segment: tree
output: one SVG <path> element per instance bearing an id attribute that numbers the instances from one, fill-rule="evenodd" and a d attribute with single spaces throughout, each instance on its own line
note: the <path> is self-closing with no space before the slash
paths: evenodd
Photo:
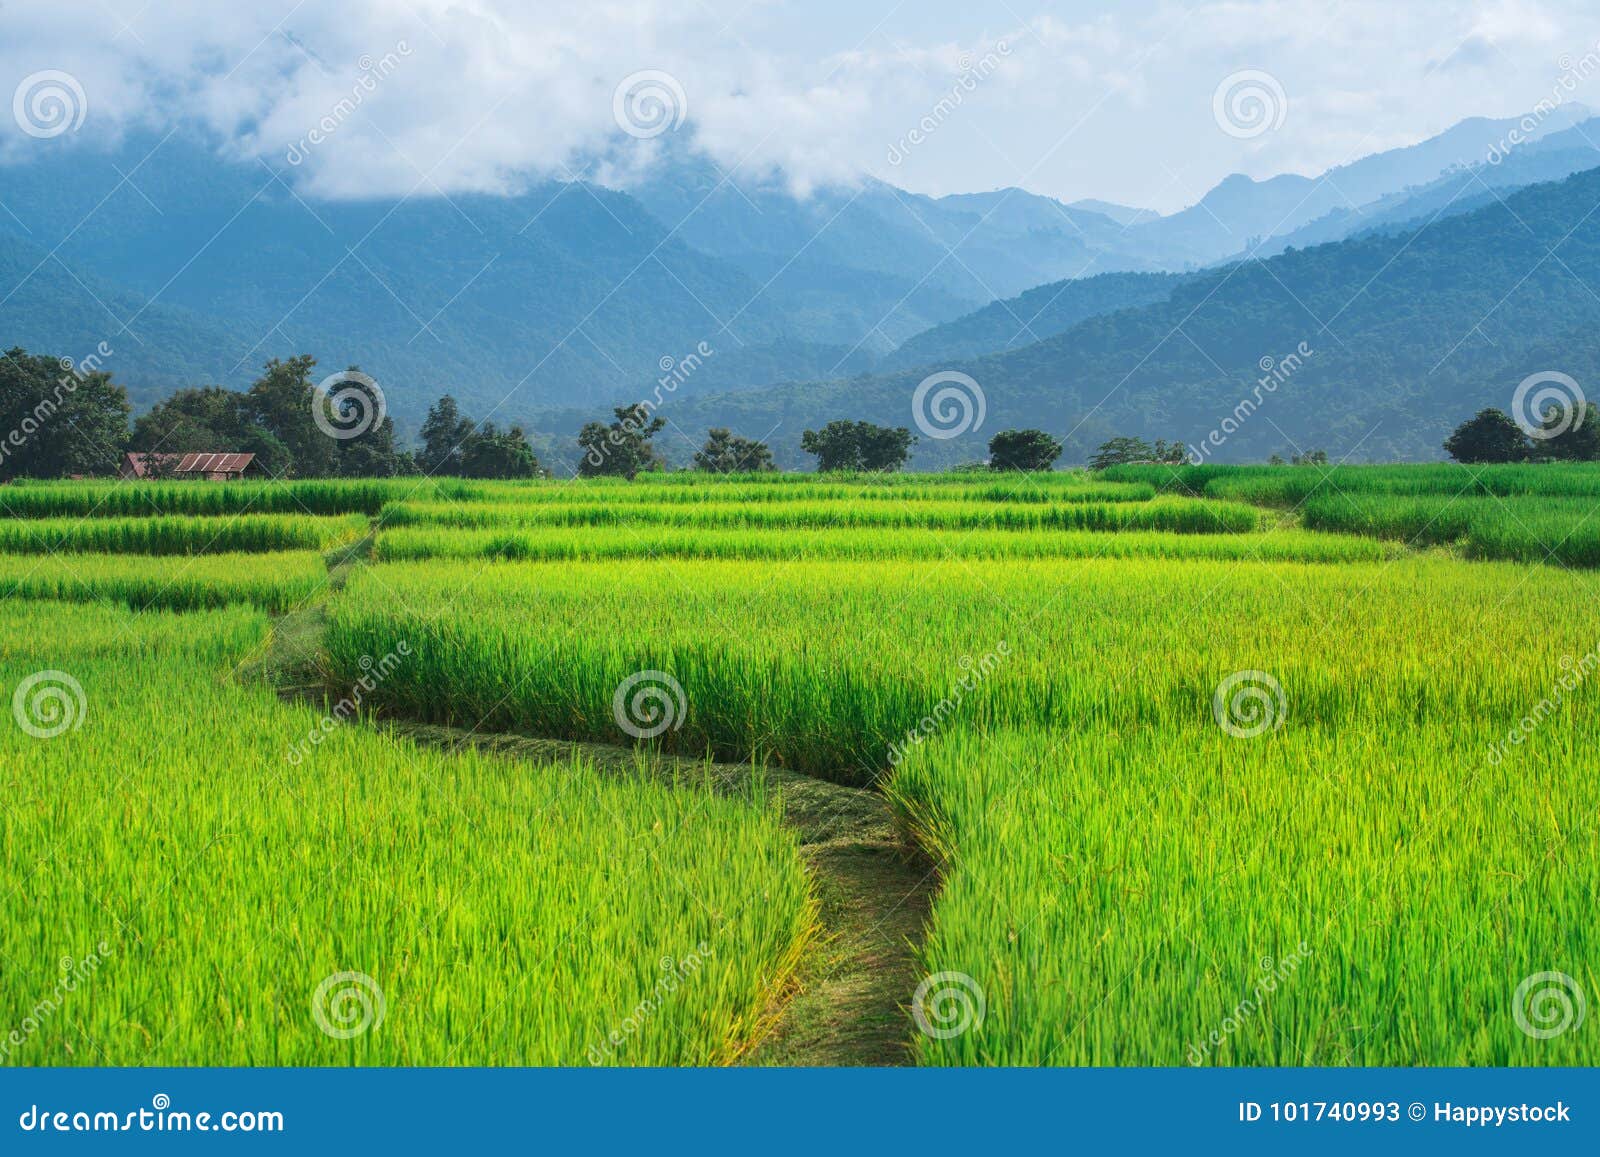
<path id="1" fill-rule="evenodd" d="M 248 452 L 257 455 L 257 464 L 268 474 L 276 477 L 289 471 L 292 456 L 282 442 L 251 419 L 249 398 L 243 393 L 213 386 L 178 390 L 135 421 L 129 447 L 136 451 L 163 454 L 193 452 Z M 147 471 L 160 468 L 159 459 L 147 462 Z"/>
<path id="2" fill-rule="evenodd" d="M 426 475 L 460 475 L 461 449 L 475 428 L 471 421 L 460 414 L 456 400 L 449 394 L 440 397 L 429 409 L 420 430 L 423 445 L 418 457 L 418 463 Z"/>
<path id="3" fill-rule="evenodd" d="M 1505 463 L 1525 460 L 1529 455 L 1529 442 L 1522 430 L 1510 416 L 1496 408 L 1485 408 L 1456 428 L 1443 445 L 1453 460 L 1464 463 Z"/>
<path id="4" fill-rule="evenodd" d="M 545 473 L 530 445 L 522 427 L 514 425 L 502 433 L 492 422 L 487 422 L 467 436 L 461 447 L 459 474 L 463 477 L 478 479 L 514 479 L 540 477 Z"/>
<path id="5" fill-rule="evenodd" d="M 392 477 L 401 471 L 402 457 L 395 444 L 393 421 L 386 412 L 380 388 L 352 364 L 343 380 L 330 386 L 328 398 L 316 398 L 316 403 L 324 406 L 324 414 L 338 434 L 334 439 L 334 458 L 333 473 L 342 477 Z"/>
<path id="6" fill-rule="evenodd" d="M 59 477 L 72 474 L 108 474 L 114 472 L 128 440 L 129 407 L 124 389 L 112 384 L 108 373 L 46 356 L 30 355 L 19 346 L 0 355 L 0 481 L 16 477 Z"/>
<path id="7" fill-rule="evenodd" d="M 580 432 L 577 445 L 585 452 L 578 469 L 580 475 L 587 477 L 618 476 L 633 479 L 638 473 L 662 468 L 664 463 L 651 444 L 651 438 L 665 426 L 665 420 L 659 417 L 650 420 L 648 407 L 641 402 L 631 406 L 614 408 L 615 421 L 608 425 L 589 421 Z"/>
<path id="8" fill-rule="evenodd" d="M 1590 462 L 1600 460 L 1600 412 L 1593 403 L 1579 403 L 1582 408 L 1573 413 L 1571 423 L 1564 431 L 1542 440 L 1543 455 L 1558 461 Z M 1546 420 L 1545 425 L 1547 429 L 1565 424 L 1565 416 L 1557 413 Z"/>
<path id="9" fill-rule="evenodd" d="M 990 468 L 997 471 L 1023 471 L 1036 472 L 1049 471 L 1064 450 L 1061 443 L 1043 431 L 1032 429 L 1020 430 L 1008 430 L 997 433 L 989 442 Z"/>
<path id="10" fill-rule="evenodd" d="M 693 468 L 700 471 L 725 474 L 770 472 L 775 470 L 770 448 L 764 443 L 732 434 L 728 428 L 712 428 L 703 447 L 693 457 Z"/>
<path id="11" fill-rule="evenodd" d="M 1291 456 L 1291 464 L 1297 466 L 1326 466 L 1328 462 L 1328 456 L 1325 450 L 1313 450 L 1303 453 L 1298 453 Z"/>
<path id="12" fill-rule="evenodd" d="M 246 409 L 250 419 L 276 438 L 285 448 L 289 457 L 286 473 L 299 477 L 319 477 L 334 474 L 337 460 L 337 442 L 321 430 L 316 421 L 316 406 L 322 404 L 311 378 L 317 360 L 309 355 L 300 355 L 284 361 L 275 358 L 265 364 L 263 375 L 248 390 Z"/>
<path id="13" fill-rule="evenodd" d="M 1120 436 L 1101 444 L 1088 464 L 1091 470 L 1103 470 L 1113 466 L 1131 464 L 1157 464 L 1178 465 L 1185 462 L 1187 454 L 1183 442 L 1169 443 L 1159 438 L 1153 446 L 1138 437 Z"/>
<path id="14" fill-rule="evenodd" d="M 818 457 L 818 471 L 895 472 L 904 464 L 916 439 L 906 427 L 893 428 L 878 426 L 870 422 L 837 420 L 829 423 L 820 431 L 805 430 L 802 435 L 801 449 Z"/>

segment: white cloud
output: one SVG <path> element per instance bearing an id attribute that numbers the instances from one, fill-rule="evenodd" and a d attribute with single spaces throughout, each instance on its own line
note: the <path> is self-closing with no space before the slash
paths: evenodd
<path id="1" fill-rule="evenodd" d="M 607 173 L 626 173 L 655 148 L 619 132 L 611 95 L 621 78 L 647 68 L 669 72 L 682 86 L 694 140 L 724 167 L 783 168 L 798 186 L 851 180 L 865 172 L 933 193 L 1018 183 L 1066 197 L 1157 198 L 1168 208 L 1193 199 L 1228 172 L 1314 171 L 1349 159 L 1349 152 L 1414 141 L 1466 115 L 1516 115 L 1549 91 L 1561 52 L 1583 53 L 1596 38 L 1576 0 L 1476 2 L 1364 0 L 1216 0 L 1193 6 L 1144 0 L 1115 7 L 1066 0 L 1036 9 L 1022 0 L 973 5 L 943 0 L 868 12 L 855 0 L 780 5 L 740 0 L 347 0 L 341 3 L 97 0 L 92 15 L 56 0 L 8 0 L 0 10 L 0 89 L 47 68 L 78 76 L 90 103 L 82 137 L 91 142 L 130 130 L 196 124 L 237 155 L 261 155 L 312 194 L 505 191 L 601 157 Z M 1220 78 L 1240 69 L 1265 69 L 1280 79 L 1291 103 L 1284 129 L 1255 141 L 1236 141 L 1212 130 L 1211 95 Z M 962 63 L 981 58 L 1004 39 L 1009 49 L 990 76 L 898 166 L 886 162 L 891 147 L 953 91 Z M 23 158 L 35 143 L 0 118 L 0 156 Z M 395 60 L 375 81 L 369 63 Z"/>

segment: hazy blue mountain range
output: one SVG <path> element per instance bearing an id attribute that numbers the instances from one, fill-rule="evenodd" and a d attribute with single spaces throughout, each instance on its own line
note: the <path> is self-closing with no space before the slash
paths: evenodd
<path id="1" fill-rule="evenodd" d="M 131 360 L 109 365 L 141 403 L 178 385 L 246 383 L 265 359 L 309 350 L 331 369 L 357 362 L 384 383 L 397 414 L 416 418 L 436 394 L 450 389 L 480 413 L 512 394 L 507 418 L 552 405 L 601 404 L 655 375 L 664 358 L 681 358 L 704 340 L 717 350 L 693 386 L 727 388 L 864 366 L 868 355 L 853 351 L 862 333 L 904 294 L 899 282 L 857 283 L 848 299 L 825 311 L 765 291 L 753 275 L 684 243 L 626 194 L 582 184 L 543 184 L 518 197 L 418 197 L 403 201 L 305 202 L 261 164 L 231 164 L 175 136 L 154 149 L 139 141 L 110 156 L 84 149 L 55 151 L 33 164 L 0 169 L 0 251 L 25 272 L 1 286 L 0 326 L 8 343 L 54 351 L 90 348 L 103 339 Z M 144 331 L 154 319 L 183 317 L 195 331 L 180 340 L 153 341 Z M 916 327 L 964 312 L 976 302 L 951 299 Z"/>
<path id="2" fill-rule="evenodd" d="M 1009 300 L 996 301 L 975 312 L 934 327 L 908 340 L 879 362 L 879 371 L 934 365 L 1018 348 L 1065 332 L 1087 318 L 1165 300 L 1188 275 L 1165 273 L 1109 273 L 1039 286 Z"/>
<path id="3" fill-rule="evenodd" d="M 1101 214 L 1123 226 L 1141 224 L 1158 219 L 1162 215 L 1152 210 L 1132 207 L 1098 199 L 1090 198 L 1068 203 L 1068 208 Z"/>
<path id="4" fill-rule="evenodd" d="M 1087 318 L 1059 335 L 1005 353 L 955 359 L 937 368 L 967 372 L 984 391 L 987 413 L 982 428 L 953 440 L 922 439 L 913 461 L 926 468 L 981 458 L 988 436 L 1007 427 L 1041 427 L 1067 439 L 1067 461 L 1084 461 L 1092 447 L 1115 433 L 1203 443 L 1231 417 L 1238 426 L 1207 454 L 1216 461 L 1256 460 L 1315 447 L 1359 461 L 1438 458 L 1445 433 L 1483 405 L 1509 407 L 1516 384 L 1532 373 L 1557 369 L 1600 391 L 1600 223 L 1600 168 L 1557 182 L 1523 188 L 1494 203 L 1411 232 L 1377 233 L 1183 277 L 1164 301 Z M 664 411 L 683 432 L 724 424 L 749 435 L 768 432 L 780 462 L 801 464 L 800 431 L 843 416 L 913 427 L 912 396 L 928 366 L 906 371 L 677 401 Z M 1312 352 L 1290 376 L 1255 396 L 1264 358 L 1280 364 L 1304 342 Z M 1245 398 L 1254 410 L 1236 419 Z"/>
<path id="5" fill-rule="evenodd" d="M 1249 250 L 1255 256 L 1266 256 L 1290 248 L 1325 243 L 1374 229 L 1403 228 L 1441 217 L 1466 212 L 1492 202 L 1509 190 L 1560 179 L 1600 164 L 1600 123 L 1585 121 L 1565 130 L 1551 132 L 1510 152 L 1505 158 L 1458 167 L 1426 183 L 1383 196 L 1356 208 L 1338 208 L 1293 231 L 1270 238 Z"/>
<path id="6" fill-rule="evenodd" d="M 1586 111 L 1572 105 L 1543 122 L 1543 138 L 1475 177 L 1459 171 L 1505 137 L 1512 122 L 1468 121 L 1416 147 L 1374 155 L 1335 171 L 1324 185 L 1306 177 L 1228 178 L 1193 208 L 1166 217 L 1098 201 L 1071 205 L 1016 189 L 930 198 L 875 181 L 796 196 L 779 175 L 728 175 L 681 143 L 621 191 L 586 182 L 541 182 L 517 196 L 441 196 L 424 187 L 411 197 L 312 202 L 293 192 L 293 172 L 276 173 L 264 162 L 223 159 L 211 145 L 181 135 L 128 140 L 109 152 L 70 138 L 38 142 L 26 162 L 0 168 L 0 341 L 77 358 L 104 340 L 117 352 L 107 364 L 140 406 L 186 384 L 245 385 L 267 358 L 312 351 L 329 371 L 356 363 L 380 380 L 403 433 L 441 392 L 454 392 L 470 414 L 548 424 L 648 395 L 666 371 L 704 343 L 715 352 L 672 382 L 677 400 L 756 389 L 893 371 L 1048 342 L 1097 315 L 1158 303 L 1184 282 L 1159 270 L 1195 271 L 1283 224 L 1302 243 L 1398 225 L 1436 210 L 1473 208 L 1487 181 L 1497 193 L 1582 166 Z"/>
<path id="7" fill-rule="evenodd" d="M 1208 264 L 1247 251 L 1254 239 L 1289 233 L 1331 213 L 1347 211 L 1433 181 L 1450 168 L 1484 163 L 1493 148 L 1506 148 L 1509 135 L 1520 123 L 1515 119 L 1471 118 L 1417 145 L 1375 153 L 1312 178 L 1289 173 L 1258 182 L 1237 173 L 1220 183 L 1193 206 L 1130 231 L 1158 241 L 1161 251 L 1168 255 L 1167 268 L 1177 268 L 1179 254 L 1196 263 Z M 1535 126 L 1531 135 L 1535 141 L 1588 119 L 1591 112 L 1580 104 L 1560 107 Z M 1357 221 L 1350 230 L 1365 227 Z"/>

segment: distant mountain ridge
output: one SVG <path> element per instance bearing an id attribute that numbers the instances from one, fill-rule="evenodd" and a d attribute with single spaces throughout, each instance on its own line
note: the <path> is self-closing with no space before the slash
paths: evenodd
<path id="1" fill-rule="evenodd" d="M 1600 396 L 1600 345 L 1592 340 L 1600 315 L 1600 167 L 1559 181 L 1527 187 L 1479 209 L 1399 233 L 1379 232 L 1181 278 L 1165 301 L 1090 317 L 1055 337 L 1002 353 L 956 359 L 937 368 L 969 374 L 983 391 L 987 412 L 983 427 L 946 440 L 923 436 L 913 453 L 916 466 L 931 468 L 982 458 L 988 436 L 1006 427 L 1039 427 L 1065 438 L 1068 462 L 1083 462 L 1096 444 L 1117 433 L 1167 438 L 1206 448 L 1207 461 L 1248 461 L 1315 448 L 1355 460 L 1438 459 L 1446 432 L 1484 405 L 1509 408 L 1518 381 L 1547 369 L 1569 374 Z M 915 427 L 912 400 L 927 368 L 687 400 L 670 408 L 670 420 L 686 431 L 722 424 L 746 433 L 770 431 L 779 461 L 800 466 L 799 433 L 841 416 Z"/>
<path id="2" fill-rule="evenodd" d="M 39 142 L 28 163 L 0 167 L 1 341 L 68 356 L 107 340 L 120 354 L 108 366 L 142 407 L 180 385 L 245 385 L 267 358 L 312 351 L 330 371 L 356 363 L 379 379 L 402 432 L 412 431 L 435 396 L 452 391 L 473 416 L 541 422 L 554 413 L 597 412 L 648 394 L 665 371 L 703 343 L 715 351 L 675 385 L 678 400 L 967 359 L 1050 340 L 1095 316 L 1158 303 L 1178 284 L 1170 271 L 1193 273 L 1282 221 L 1297 222 L 1285 245 L 1395 227 L 1443 202 L 1450 212 L 1478 206 L 1485 180 L 1499 193 L 1583 163 L 1583 111 L 1573 106 L 1547 119 L 1542 136 L 1491 170 L 1439 175 L 1480 156 L 1513 122 L 1468 121 L 1423 144 L 1370 157 L 1335 171 L 1328 183 L 1294 175 L 1261 182 L 1229 177 L 1193 208 L 1164 217 L 1104 202 L 1066 203 L 1015 188 L 930 198 L 872 180 L 797 197 L 779 174 L 726 174 L 681 141 L 623 190 L 580 181 L 536 183 L 517 196 L 425 196 L 310 202 L 265 163 L 223 159 L 209 143 L 183 137 L 129 139 L 108 153 L 69 138 Z M 1318 212 L 1333 185 L 1366 205 Z"/>

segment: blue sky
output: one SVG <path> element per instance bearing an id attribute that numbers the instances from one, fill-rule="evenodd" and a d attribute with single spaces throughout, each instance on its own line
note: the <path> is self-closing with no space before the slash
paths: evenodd
<path id="1" fill-rule="evenodd" d="M 805 4 L 742 0 L 345 0 L 249 0 L 228 6 L 194 0 L 8 0 L 0 10 L 0 89 L 12 94 L 30 77 L 68 75 L 67 99 L 85 105 L 80 125 L 43 143 L 0 116 L 0 158 L 19 163 L 40 147 L 94 147 L 132 129 L 200 128 L 233 154 L 265 157 L 313 194 L 506 190 L 531 177 L 589 172 L 621 183 L 662 145 L 660 137 L 620 132 L 615 89 L 629 75 L 666 76 L 654 90 L 683 114 L 671 128 L 741 174 L 781 168 L 800 188 L 872 174 L 921 192 L 946 193 L 1018 185 L 1069 200 L 1091 196 L 1170 210 L 1192 202 L 1227 173 L 1315 172 L 1364 154 L 1420 140 L 1468 115 L 1516 116 L 1578 76 L 1562 97 L 1600 106 L 1600 71 L 1588 75 L 1581 62 L 1600 61 L 1600 10 L 1572 1 L 1299 0 L 1095 3 L 1012 0 L 814 0 Z M 1269 109 L 1264 131 L 1229 132 L 1217 113 L 1218 86 L 1239 74 Z M 295 147 L 332 121 L 314 147 Z"/>

